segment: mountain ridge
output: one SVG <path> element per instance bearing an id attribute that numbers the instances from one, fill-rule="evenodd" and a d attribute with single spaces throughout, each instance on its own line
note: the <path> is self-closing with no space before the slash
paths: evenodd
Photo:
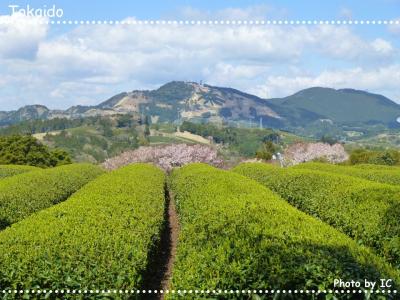
<path id="1" fill-rule="evenodd" d="M 25 106 L 13 111 L 0 112 L 0 127 L 26 120 L 61 118 L 77 118 L 100 115 L 105 116 L 118 114 L 149 115 L 153 122 L 179 122 L 185 120 L 220 123 L 232 122 L 247 123 L 258 123 L 262 126 L 289 130 L 299 128 L 306 128 L 327 120 L 336 126 L 364 126 L 379 125 L 390 128 L 399 126 L 396 120 L 400 115 L 400 105 L 385 96 L 351 88 L 341 89 L 336 89 L 324 87 L 313 87 L 301 90 L 287 97 L 266 99 L 229 87 L 220 87 L 193 82 L 171 81 L 154 90 L 137 90 L 119 93 L 96 105 L 89 106 L 79 105 L 73 106 L 65 110 L 52 110 L 43 105 L 38 104 Z"/>

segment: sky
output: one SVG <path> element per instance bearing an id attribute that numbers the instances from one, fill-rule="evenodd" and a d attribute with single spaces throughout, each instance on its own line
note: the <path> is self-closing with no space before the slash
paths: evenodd
<path id="1" fill-rule="evenodd" d="M 231 87 L 265 98 L 284 97 L 306 88 L 317 86 L 360 89 L 384 95 L 400 104 L 400 0 L 332 1 L 212 1 L 208 0 L 198 1 L 69 1 L 0 1 L 0 111 L 17 109 L 27 104 L 43 104 L 53 109 L 64 109 L 74 105 L 90 105 L 99 103 L 120 92 L 141 89 L 154 89 L 172 80 L 201 81 L 211 85 Z M 46 9 L 54 7 L 63 10 L 63 18 L 28 16 L 18 13 L 12 15 L 10 5 L 16 5 L 20 8 Z M 317 21 L 317 24 L 302 24 L 301 21 Z M 96 24 L 80 24 L 81 21 L 95 21 Z M 139 24 L 139 21 L 153 21 L 154 24 Z M 197 21 L 214 23 L 197 25 Z M 278 24 L 279 20 L 290 24 Z M 318 24 L 328 20 L 330 24 Z M 365 24 L 374 20 L 377 24 Z M 115 24 L 116 20 L 126 24 Z M 226 21 L 237 21 L 227 25 Z M 100 20 L 108 24 L 98 24 Z M 359 23 L 349 25 L 350 21 Z"/>

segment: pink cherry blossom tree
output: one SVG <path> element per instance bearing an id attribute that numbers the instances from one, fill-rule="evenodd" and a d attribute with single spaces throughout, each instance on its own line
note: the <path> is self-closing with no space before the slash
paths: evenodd
<path id="1" fill-rule="evenodd" d="M 206 163 L 218 167 L 222 166 L 223 161 L 218 156 L 217 150 L 209 146 L 196 144 L 197 145 L 176 144 L 163 146 L 155 146 L 141 147 L 135 150 L 125 152 L 113 158 L 107 159 L 102 165 L 107 169 L 112 170 L 133 163 L 147 163 L 145 162 L 153 163 L 166 171 L 170 171 L 175 167 L 179 167 L 191 163 L 197 162 Z"/>
<path id="2" fill-rule="evenodd" d="M 334 163 L 339 163 L 347 160 L 349 156 L 346 152 L 342 144 L 337 143 L 333 145 L 328 144 L 319 142 L 317 143 L 307 143 L 301 142 L 292 145 L 288 147 L 285 151 L 283 156 L 285 165 L 293 165 L 318 159 L 325 159 L 329 162 Z"/>

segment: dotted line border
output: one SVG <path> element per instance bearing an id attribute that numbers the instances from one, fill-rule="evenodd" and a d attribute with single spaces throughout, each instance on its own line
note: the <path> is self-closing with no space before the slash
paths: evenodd
<path id="1" fill-rule="evenodd" d="M 397 290 L 360 290 L 350 290 L 352 289 L 345 290 L 341 289 L 327 290 L 296 290 L 264 289 L 224 290 L 219 289 L 215 290 L 174 290 L 146 290 L 142 289 L 130 290 L 108 289 L 91 289 L 81 290 L 63 289 L 57 290 L 35 289 L 15 290 L 17 289 L 6 289 L 2 290 L 2 294 L 211 294 L 215 295 L 222 294 L 292 294 L 359 294 L 367 293 L 376 294 L 397 294 Z"/>
<path id="2" fill-rule="evenodd" d="M 117 20 L 43 20 L 33 19 L 31 20 L 0 20 L 0 24 L 24 23 L 33 24 L 60 25 L 400 25 L 400 20 L 210 20 L 206 21 L 196 20 L 124 20 L 121 21 Z"/>
<path id="3" fill-rule="evenodd" d="M 55 25 L 400 25 L 400 20 L 330 20 L 257 20 L 210 20 L 206 21 L 184 20 L 177 21 L 175 20 L 126 20 L 122 21 L 104 20 L 56 20 L 34 20 L 0 20 L 0 24 L 26 23 L 30 24 Z M 4 289 L 2 294 L 98 294 L 187 294 L 281 294 L 360 294 L 364 293 L 387 294 L 397 294 L 397 290 L 278 290 L 265 290 L 261 289 L 257 290 L 160 290 L 117 290 L 113 289 L 101 290 L 77 290 L 63 289 L 59 290 L 31 289 L 26 290 Z"/>

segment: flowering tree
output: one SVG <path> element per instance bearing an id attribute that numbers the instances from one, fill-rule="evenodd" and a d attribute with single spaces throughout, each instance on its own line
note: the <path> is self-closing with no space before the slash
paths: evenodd
<path id="1" fill-rule="evenodd" d="M 285 165 L 295 165 L 300 163 L 314 160 L 323 158 L 332 163 L 337 163 L 341 162 L 346 161 L 349 157 L 344 148 L 342 144 L 337 143 L 333 145 L 328 144 L 319 142 L 320 143 L 305 143 L 301 142 L 292 145 L 285 150 L 284 155 L 284 161 Z"/>
<path id="2" fill-rule="evenodd" d="M 141 163 L 150 162 L 169 172 L 173 168 L 185 165 L 189 163 L 200 162 L 209 164 L 218 167 L 222 165 L 222 161 L 218 157 L 217 151 L 211 147 L 204 145 L 200 145 L 172 144 L 174 145 L 147 147 L 141 147 L 135 150 L 125 152 L 113 158 L 106 160 L 103 164 L 104 168 L 111 170 L 116 169 L 122 166 L 134 163 Z"/>

